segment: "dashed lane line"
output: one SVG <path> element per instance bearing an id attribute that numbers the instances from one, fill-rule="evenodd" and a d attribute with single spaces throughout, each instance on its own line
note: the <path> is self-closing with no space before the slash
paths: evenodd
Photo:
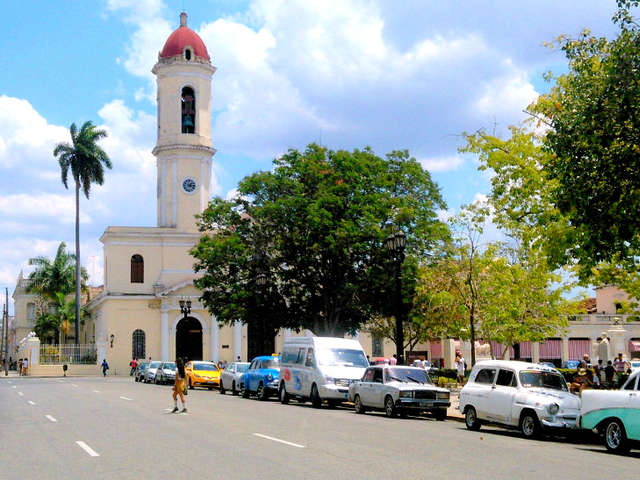
<path id="1" fill-rule="evenodd" d="M 35 405 L 35 402 L 34 402 L 30 400 L 27 402 L 31 405 Z"/>
<path id="2" fill-rule="evenodd" d="M 53 416 L 49 415 L 45 415 L 46 418 L 52 422 L 57 422 L 57 421 Z"/>
<path id="3" fill-rule="evenodd" d="M 125 396 L 121 396 L 119 398 L 123 399 L 124 400 L 131 401 L 134 400 Z"/>
<path id="4" fill-rule="evenodd" d="M 100 393 L 100 391 L 98 390 L 93 390 L 94 393 Z"/>
<path id="5" fill-rule="evenodd" d="M 78 385 L 76 384 L 72 384 L 74 383 L 70 384 L 74 387 L 78 387 Z"/>
<path id="6" fill-rule="evenodd" d="M 14 389 L 16 389 L 18 387 L 14 385 L 14 386 L 11 387 Z"/>
<path id="7" fill-rule="evenodd" d="M 17 392 L 19 396 L 23 396 L 24 395 L 23 392 Z"/>
<path id="8" fill-rule="evenodd" d="M 253 435 L 258 437 L 277 442 L 291 446 L 298 448 L 305 448 L 305 446 L 298 444 L 290 442 L 273 437 L 272 437 L 258 433 L 253 433 Z"/>
<path id="9" fill-rule="evenodd" d="M 86 442 L 80 441 L 76 441 L 76 444 L 79 446 L 87 453 L 92 457 L 99 457 L 100 455 L 85 443 Z"/>

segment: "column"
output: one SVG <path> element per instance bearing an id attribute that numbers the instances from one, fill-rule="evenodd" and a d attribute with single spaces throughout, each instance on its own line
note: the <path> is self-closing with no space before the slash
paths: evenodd
<path id="1" fill-rule="evenodd" d="M 236 361 L 238 357 L 242 355 L 242 322 L 236 320 L 233 325 L 233 361 Z"/>
<path id="2" fill-rule="evenodd" d="M 164 308 L 161 312 L 161 360 L 165 361 L 169 359 L 169 340 L 168 336 L 169 332 L 168 325 L 168 312 Z"/>
<path id="3" fill-rule="evenodd" d="M 533 363 L 539 363 L 540 359 L 540 346 L 539 342 L 531 342 L 532 355 L 532 359 Z"/>
<path id="4" fill-rule="evenodd" d="M 448 338 L 443 340 L 442 343 L 443 349 L 444 367 L 449 369 L 456 368 L 455 361 L 455 347 L 453 339 Z"/>
<path id="5" fill-rule="evenodd" d="M 562 365 L 569 360 L 569 341 L 568 337 L 562 337 L 562 348 L 561 352 L 562 360 Z"/>
<path id="6" fill-rule="evenodd" d="M 219 326 L 215 316 L 211 314 L 210 342 L 210 349 L 211 361 L 217 363 L 219 360 Z"/>

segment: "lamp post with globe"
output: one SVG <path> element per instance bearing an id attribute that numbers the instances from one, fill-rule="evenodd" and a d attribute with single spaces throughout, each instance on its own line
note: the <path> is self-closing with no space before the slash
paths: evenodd
<path id="1" fill-rule="evenodd" d="M 406 236 L 402 230 L 390 234 L 385 240 L 385 245 L 391 255 L 395 267 L 396 305 L 396 321 L 395 336 L 397 363 L 404 364 L 404 333 L 403 328 L 405 311 L 404 310 L 402 298 L 402 267 L 405 257 L 405 250 L 407 242 Z"/>

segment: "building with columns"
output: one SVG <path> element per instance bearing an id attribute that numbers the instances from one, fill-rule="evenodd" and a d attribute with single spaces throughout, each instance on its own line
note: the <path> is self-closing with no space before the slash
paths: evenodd
<path id="1" fill-rule="evenodd" d="M 205 210 L 210 197 L 212 158 L 214 154 L 211 131 L 211 81 L 216 69 L 212 64 L 206 46 L 198 35 L 187 26 L 187 13 L 181 13 L 179 26 L 167 39 L 152 70 L 157 79 L 157 144 L 153 151 L 157 161 L 157 227 L 108 227 L 100 239 L 104 247 L 104 291 L 87 305 L 95 324 L 95 337 L 99 362 L 106 358 L 113 371 L 124 372 L 132 357 L 162 360 L 172 360 L 179 356 L 187 358 L 230 361 L 239 356 L 246 357 L 246 329 L 239 323 L 232 327 L 220 328 L 216 320 L 199 303 L 200 292 L 192 285 L 195 275 L 193 268 L 194 260 L 188 252 L 199 240 L 195 216 Z M 191 313 L 184 319 L 179 306 L 180 299 L 192 301 Z"/>

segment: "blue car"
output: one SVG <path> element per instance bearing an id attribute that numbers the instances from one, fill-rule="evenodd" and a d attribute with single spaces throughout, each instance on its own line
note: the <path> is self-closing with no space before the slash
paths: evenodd
<path id="1" fill-rule="evenodd" d="M 270 396 L 278 396 L 279 370 L 280 366 L 279 357 L 275 356 L 260 356 L 253 359 L 248 369 L 243 375 L 240 387 L 244 398 L 249 398 L 250 394 L 255 394 L 258 400 L 265 400 Z"/>

